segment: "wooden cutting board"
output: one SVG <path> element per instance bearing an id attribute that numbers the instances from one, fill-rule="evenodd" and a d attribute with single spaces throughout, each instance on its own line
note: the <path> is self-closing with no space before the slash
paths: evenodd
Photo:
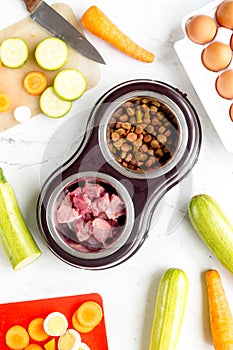
<path id="1" fill-rule="evenodd" d="M 10 350 L 5 342 L 5 335 L 9 328 L 16 325 L 19 325 L 27 329 L 30 322 L 36 318 L 45 318 L 49 313 L 57 311 L 63 313 L 66 317 L 68 321 L 68 328 L 73 328 L 72 323 L 72 315 L 83 302 L 90 301 L 96 302 L 102 307 L 103 313 L 103 317 L 99 324 L 89 333 L 80 333 L 82 341 L 88 344 L 89 347 L 93 350 L 108 350 L 108 346 L 104 314 L 103 301 L 101 296 L 97 293 L 90 293 L 92 294 L 87 294 L 52 298 L 20 302 L 12 303 L 0 304 L 0 350 Z M 41 346 L 48 342 L 53 337 L 51 337 L 45 341 L 41 342 L 30 340 L 30 343 L 36 343 Z M 55 337 L 57 343 L 57 337 Z"/>
<path id="2" fill-rule="evenodd" d="M 22 105 L 28 106 L 32 112 L 32 117 L 40 113 L 39 102 L 39 96 L 32 96 L 26 93 L 22 85 L 22 81 L 27 72 L 34 70 L 38 70 L 44 72 L 48 80 L 48 85 L 52 85 L 54 77 L 60 70 L 52 71 L 53 72 L 46 71 L 39 67 L 34 58 L 34 52 L 37 45 L 42 39 L 51 36 L 37 24 L 28 17 L 0 31 L 0 42 L 7 37 L 22 37 L 27 43 L 30 50 L 30 55 L 26 64 L 22 67 L 15 69 L 10 69 L 3 66 L 0 70 L 0 92 L 4 92 L 8 94 L 12 102 L 11 107 L 8 111 L 0 114 L 0 132 L 10 128 L 17 124 L 18 124 L 13 115 L 13 111 L 17 106 Z M 100 65 L 97 63 L 81 55 L 71 48 L 69 48 L 69 53 L 67 63 L 59 70 L 66 68 L 75 68 L 80 70 L 86 77 L 88 84 L 88 90 L 96 86 L 100 80 L 101 74 Z M 80 31 L 82 32 L 81 24 L 74 12 L 68 5 L 62 3 L 53 4 L 53 8 L 69 21 L 74 26 Z"/>

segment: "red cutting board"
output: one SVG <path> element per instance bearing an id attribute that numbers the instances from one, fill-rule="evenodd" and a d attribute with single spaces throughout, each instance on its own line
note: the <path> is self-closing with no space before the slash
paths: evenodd
<path id="1" fill-rule="evenodd" d="M 24 19 L 0 31 L 0 43 L 6 38 L 17 36 L 23 38 L 28 44 L 30 53 L 28 61 L 22 67 L 15 69 L 10 69 L 3 66 L 0 70 L 0 92 L 7 93 L 11 100 L 11 108 L 7 111 L 3 113 L 0 113 L 0 132 L 8 129 L 18 124 L 13 115 L 14 110 L 17 106 L 22 105 L 28 106 L 31 110 L 33 117 L 41 112 L 39 106 L 39 96 L 32 96 L 25 91 L 22 85 L 23 77 L 29 72 L 33 70 L 38 70 L 43 72 L 47 78 L 49 86 L 53 84 L 54 77 L 59 71 L 65 68 L 74 68 L 78 69 L 83 73 L 87 80 L 87 90 L 91 89 L 99 83 L 101 75 L 100 65 L 76 52 L 76 51 L 69 47 L 68 50 L 68 59 L 66 63 L 61 69 L 54 71 L 47 71 L 38 66 L 34 57 L 34 52 L 36 47 L 39 42 L 50 35 L 44 30 L 28 16 Z M 67 5 L 63 3 L 52 4 L 52 7 L 70 22 L 75 27 L 82 33 L 82 27 L 78 18 L 72 9 Z"/>
<path id="2" fill-rule="evenodd" d="M 66 316 L 69 323 L 69 328 L 73 328 L 71 320 L 73 314 L 82 303 L 86 301 L 95 301 L 102 307 L 103 313 L 103 317 L 101 321 L 91 332 L 84 334 L 85 333 L 80 333 L 83 342 L 87 343 L 91 350 L 108 350 L 108 347 L 105 323 L 102 297 L 96 293 L 88 294 L 71 296 L 28 301 L 0 304 L 0 350 L 9 350 L 8 346 L 5 343 L 5 334 L 9 328 L 15 325 L 20 325 L 26 328 L 33 319 L 40 317 L 45 318 L 50 313 L 56 311 L 62 312 Z M 42 346 L 49 341 L 53 337 L 51 337 L 43 342 L 36 342 L 31 339 L 30 343 L 36 343 Z"/>

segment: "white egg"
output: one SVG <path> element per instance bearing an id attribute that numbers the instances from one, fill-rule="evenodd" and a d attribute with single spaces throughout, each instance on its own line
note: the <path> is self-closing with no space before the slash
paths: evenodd
<path id="1" fill-rule="evenodd" d="M 58 350 L 79 350 L 82 343 L 80 333 L 73 329 L 68 329 L 63 335 L 59 337 L 58 342 Z"/>
<path id="2" fill-rule="evenodd" d="M 44 328 L 45 332 L 51 336 L 59 336 L 63 335 L 66 331 L 68 327 L 68 322 L 66 316 L 60 312 L 52 312 L 45 318 L 44 323 Z"/>
<path id="3" fill-rule="evenodd" d="M 82 341 L 77 349 L 78 350 L 91 350 L 90 347 L 85 343 L 83 342 Z"/>

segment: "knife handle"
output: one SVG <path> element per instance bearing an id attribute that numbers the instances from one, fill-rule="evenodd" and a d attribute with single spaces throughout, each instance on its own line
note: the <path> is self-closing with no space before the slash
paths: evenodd
<path id="1" fill-rule="evenodd" d="M 23 0 L 25 4 L 27 9 L 30 13 L 34 11 L 38 5 L 43 1 L 41 0 Z"/>

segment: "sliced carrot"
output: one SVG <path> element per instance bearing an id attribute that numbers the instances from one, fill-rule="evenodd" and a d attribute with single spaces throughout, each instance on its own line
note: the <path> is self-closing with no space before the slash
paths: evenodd
<path id="1" fill-rule="evenodd" d="M 209 308 L 211 331 L 215 350 L 233 350 L 233 319 L 231 311 L 222 285 L 221 280 L 219 273 L 215 270 L 210 270 L 206 272 L 206 278 L 208 294 Z"/>
<path id="2" fill-rule="evenodd" d="M 78 308 L 77 313 L 77 317 L 80 324 L 86 327 L 94 327 L 97 325 L 98 325 L 102 318 L 103 314 L 101 306 L 97 303 L 92 301 L 88 301 L 86 302 L 85 302 Z"/>
<path id="3" fill-rule="evenodd" d="M 30 339 L 27 331 L 24 327 L 17 325 L 12 327 L 7 331 L 5 338 L 6 344 L 10 349 L 18 350 L 21 350 L 28 346 L 29 342 Z"/>
<path id="4" fill-rule="evenodd" d="M 81 19 L 83 26 L 93 34 L 99 37 L 112 45 L 121 51 L 130 56 L 136 59 L 140 60 L 144 62 L 152 62 L 154 59 L 154 54 L 146 50 L 137 44 L 133 41 L 120 30 L 99 8 L 95 6 L 91 6 L 83 15 Z"/>
<path id="5" fill-rule="evenodd" d="M 72 324 L 75 330 L 76 330 L 81 333 L 87 333 L 91 332 L 94 328 L 95 327 L 86 327 L 82 325 L 81 324 L 78 319 L 77 314 L 78 309 L 76 312 L 75 311 L 72 317 Z"/>
<path id="6" fill-rule="evenodd" d="M 44 91 L 47 86 L 47 79 L 44 73 L 37 71 L 32 71 L 28 73 L 27 73 L 23 80 L 23 86 L 24 88 L 29 94 L 34 95 L 39 95 Z"/>
<path id="7" fill-rule="evenodd" d="M 49 335 L 45 332 L 43 327 L 44 319 L 42 318 L 37 318 L 33 320 L 32 320 L 29 325 L 28 328 L 28 332 L 31 338 L 36 341 L 43 341 L 47 339 L 48 339 Z"/>
<path id="8" fill-rule="evenodd" d="M 56 350 L 56 347 L 55 338 L 52 338 L 51 340 L 47 342 L 44 346 L 45 350 Z"/>
<path id="9" fill-rule="evenodd" d="M 27 346 L 24 350 L 43 350 L 43 349 L 40 345 L 36 344 L 31 344 Z"/>
<path id="10" fill-rule="evenodd" d="M 0 93 L 0 112 L 4 112 L 8 110 L 9 110 L 9 109 L 11 105 L 11 101 L 9 96 L 5 93 Z"/>

